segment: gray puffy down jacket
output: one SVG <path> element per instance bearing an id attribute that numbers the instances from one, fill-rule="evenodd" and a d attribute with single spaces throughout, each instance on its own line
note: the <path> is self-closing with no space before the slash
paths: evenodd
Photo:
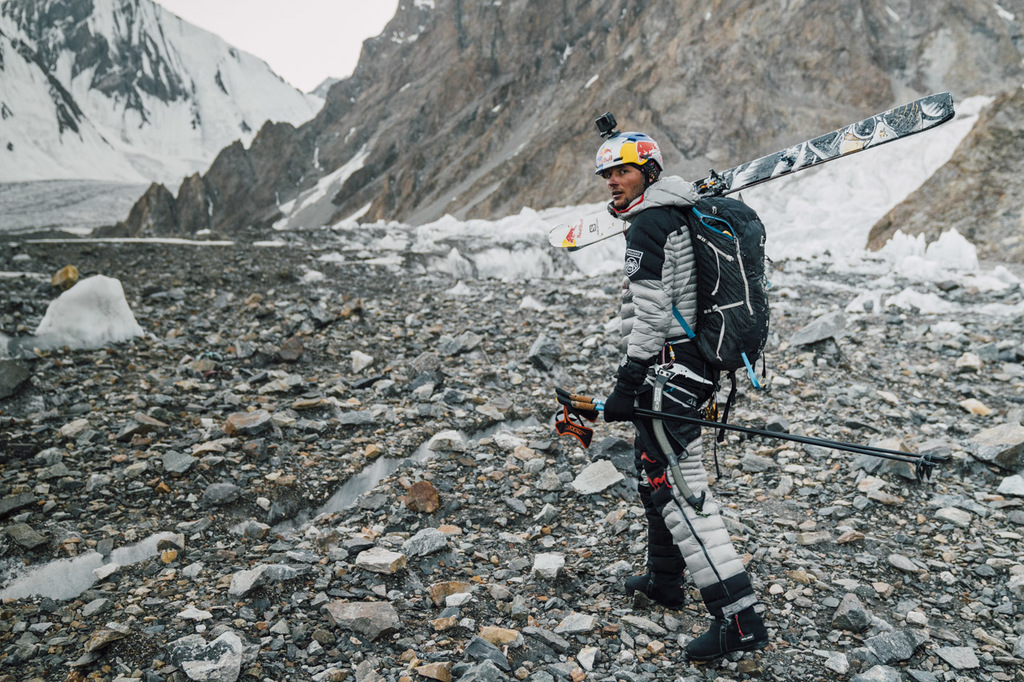
<path id="1" fill-rule="evenodd" d="M 661 352 L 665 342 L 687 338 L 685 332 L 673 314 L 673 305 L 692 329 L 696 321 L 696 267 L 689 229 L 682 214 L 698 200 L 691 184 L 676 176 L 663 177 L 649 187 L 640 198 L 621 213 L 612 210 L 613 215 L 627 221 L 624 290 L 620 311 L 623 349 L 627 356 L 637 361 L 646 362 Z"/>

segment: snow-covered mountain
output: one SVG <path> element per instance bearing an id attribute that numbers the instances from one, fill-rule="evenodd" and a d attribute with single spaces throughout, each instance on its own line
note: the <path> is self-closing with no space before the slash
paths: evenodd
<path id="1" fill-rule="evenodd" d="M 355 72 L 329 89 L 323 111 L 303 126 L 267 126 L 248 149 L 227 147 L 201 178 L 191 179 L 173 195 L 173 187 L 146 192 L 117 230 L 124 234 L 189 235 L 208 230 L 231 236 L 250 230 L 260 239 L 270 231 L 395 220 L 421 226 L 444 217 L 499 219 L 527 208 L 543 209 L 597 201 L 606 195 L 588 160 L 598 145 L 593 118 L 611 109 L 625 129 L 645 130 L 660 142 L 668 171 L 692 179 L 774 151 L 932 92 L 950 91 L 958 104 L 974 96 L 992 97 L 1024 83 L 1024 66 L 1019 49 L 1024 0 L 937 0 L 933 2 L 738 2 L 585 0 L 545 3 L 511 0 L 488 3 L 435 0 L 402 3 L 382 34 L 365 42 Z"/>
<path id="2" fill-rule="evenodd" d="M 313 117 L 322 103 L 322 98 L 300 92 L 276 75 L 263 60 L 233 47 L 215 35 L 190 24 L 150 0 L 3 0 L 0 4 L 0 182 L 68 178 L 131 181 L 163 181 L 176 186 L 184 176 L 207 168 L 219 150 L 237 140 L 247 145 L 267 120 L 299 124 Z"/>

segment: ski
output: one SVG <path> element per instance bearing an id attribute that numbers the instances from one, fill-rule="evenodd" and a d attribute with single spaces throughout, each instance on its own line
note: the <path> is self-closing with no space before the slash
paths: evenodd
<path id="1" fill-rule="evenodd" d="M 625 221 L 612 217 L 606 210 L 598 214 L 590 217 L 581 219 L 569 224 L 561 224 L 549 230 L 549 242 L 552 246 L 564 248 L 570 251 L 576 250 L 624 232 L 626 225 Z"/>
<path id="2" fill-rule="evenodd" d="M 951 93 L 945 92 L 930 95 L 813 138 L 719 173 L 712 170 L 707 177 L 693 183 L 694 191 L 701 197 L 727 195 L 787 175 L 934 128 L 952 119 L 955 113 Z M 552 246 L 575 250 L 624 232 L 625 222 L 606 213 L 557 226 L 549 230 L 549 242 Z"/>

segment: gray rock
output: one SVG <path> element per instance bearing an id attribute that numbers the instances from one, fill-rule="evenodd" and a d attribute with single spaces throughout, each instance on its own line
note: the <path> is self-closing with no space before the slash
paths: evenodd
<path id="1" fill-rule="evenodd" d="M 997 493 L 1004 495 L 1008 495 L 1020 497 L 1024 497 L 1024 476 L 1016 473 L 1015 475 L 1004 478 L 997 489 Z"/>
<path id="2" fill-rule="evenodd" d="M 647 634 L 659 637 L 663 637 L 668 634 L 667 630 L 661 626 L 647 618 L 633 615 L 626 615 L 622 617 L 622 622 L 631 626 Z"/>
<path id="3" fill-rule="evenodd" d="M 996 465 L 1008 471 L 1015 472 L 1024 468 L 1024 426 L 1014 423 L 1005 423 L 982 431 L 973 436 L 967 444 L 968 451 L 977 459 L 983 462 Z"/>
<path id="4" fill-rule="evenodd" d="M 558 577 L 565 565 L 565 558 L 563 554 L 557 553 L 540 553 L 535 556 L 531 574 L 539 578 L 547 580 L 553 580 Z"/>
<path id="5" fill-rule="evenodd" d="M 176 451 L 168 451 L 162 458 L 162 466 L 166 472 L 179 474 L 184 473 L 190 469 L 198 460 L 187 453 Z"/>
<path id="6" fill-rule="evenodd" d="M 825 657 L 824 666 L 828 669 L 840 675 L 846 675 L 850 669 L 850 664 L 846 655 L 841 652 L 826 652 Z"/>
<path id="7" fill-rule="evenodd" d="M 839 629 L 851 631 L 857 633 L 862 632 L 870 626 L 871 620 L 871 615 L 864 607 L 857 595 L 848 592 L 843 598 L 832 619 L 832 626 Z"/>
<path id="8" fill-rule="evenodd" d="M 883 665 L 876 665 L 865 672 L 857 675 L 851 678 L 850 682 L 902 682 L 902 678 L 899 670 Z"/>
<path id="9" fill-rule="evenodd" d="M 28 363 L 20 360 L 5 359 L 0 361 L 0 400 L 4 399 L 16 394 L 25 384 L 31 375 L 30 367 Z"/>
<path id="10" fill-rule="evenodd" d="M 37 500 L 34 494 L 26 492 L 6 496 L 0 499 L 0 518 L 5 517 L 11 513 L 18 510 L 35 504 Z"/>
<path id="11" fill-rule="evenodd" d="M 465 656 L 473 660 L 482 662 L 489 661 L 505 672 L 510 672 L 511 670 L 507 657 L 502 653 L 501 649 L 494 644 L 480 637 L 475 635 L 465 647 L 463 652 Z"/>
<path id="12" fill-rule="evenodd" d="M 902 554 L 893 553 L 888 556 L 888 563 L 899 570 L 910 573 L 918 573 L 922 571 L 922 569 L 910 559 Z"/>
<path id="13" fill-rule="evenodd" d="M 84 617 L 89 617 L 103 613 L 111 609 L 114 603 L 108 598 L 98 598 L 83 606 L 81 612 Z"/>
<path id="14" fill-rule="evenodd" d="M 935 518 L 941 521 L 953 524 L 961 528 L 965 528 L 970 526 L 973 518 L 969 511 L 953 507 L 944 507 L 935 512 Z"/>
<path id="15" fill-rule="evenodd" d="M 459 682 L 505 682 L 510 678 L 502 672 L 505 668 L 501 668 L 495 661 L 487 660 L 477 664 L 465 668 L 457 678 Z M 537 675 L 535 674 L 531 679 Z"/>
<path id="16" fill-rule="evenodd" d="M 548 524 L 558 516 L 559 512 L 558 508 L 547 502 L 538 513 L 534 517 L 534 522 L 541 524 Z"/>
<path id="17" fill-rule="evenodd" d="M 185 636 L 170 643 L 170 657 L 190 679 L 211 682 L 235 682 L 240 675 L 242 662 L 243 644 L 239 636 L 228 630 L 209 643 L 199 634 Z"/>
<path id="18" fill-rule="evenodd" d="M 575 634 L 591 632 L 597 624 L 596 617 L 592 615 L 583 613 L 573 612 L 566 616 L 556 627 L 554 631 L 555 634 Z"/>
<path id="19" fill-rule="evenodd" d="M 200 500 L 201 505 L 207 507 L 219 506 L 231 503 L 238 499 L 241 493 L 241 488 L 235 484 L 229 483 L 213 483 L 206 488 Z"/>
<path id="20" fill-rule="evenodd" d="M 573 481 L 572 485 L 576 492 L 582 495 L 596 494 L 624 480 L 623 474 L 608 460 L 598 460 L 585 467 Z"/>
<path id="21" fill-rule="evenodd" d="M 254 589 L 268 583 L 293 579 L 299 576 L 299 571 L 294 567 L 278 564 L 274 565 L 268 564 L 262 564 L 254 568 L 236 572 L 232 577 L 228 593 L 234 596 L 244 596 Z"/>
<path id="22" fill-rule="evenodd" d="M 502 502 L 510 509 L 516 513 L 522 515 L 527 515 L 528 509 L 525 503 L 521 499 L 509 496 L 502 497 Z"/>
<path id="23" fill-rule="evenodd" d="M 444 533 L 434 528 L 424 528 L 419 531 L 412 537 L 405 541 L 402 546 L 403 551 L 407 557 L 415 557 L 424 556 L 444 550 L 448 545 L 448 540 Z"/>
<path id="24" fill-rule="evenodd" d="M 46 537 L 39 533 L 29 525 L 24 523 L 16 523 L 6 527 L 6 532 L 8 536 L 12 541 L 25 548 L 30 550 L 47 543 Z"/>
<path id="25" fill-rule="evenodd" d="M 946 458 L 952 455 L 952 450 L 950 446 L 946 441 L 939 439 L 930 439 L 920 443 L 917 447 L 917 453 L 921 455 L 932 455 L 941 458 Z"/>
<path id="26" fill-rule="evenodd" d="M 845 316 L 842 310 L 836 310 L 818 318 L 796 332 L 789 340 L 789 346 L 809 345 L 830 338 L 837 338 L 845 328 Z"/>
<path id="27" fill-rule="evenodd" d="M 338 421 L 341 425 L 352 426 L 372 425 L 376 423 L 376 419 L 370 410 L 362 410 L 360 411 L 347 411 L 343 412 L 338 415 Z"/>
<path id="28" fill-rule="evenodd" d="M 616 468 L 627 476 L 635 476 L 634 448 L 632 443 L 620 437 L 610 436 L 599 440 L 591 445 L 589 449 L 589 454 L 592 460 L 605 459 L 612 461 Z"/>
<path id="29" fill-rule="evenodd" d="M 957 670 L 966 670 L 979 668 L 981 664 L 974 650 L 969 647 L 938 647 L 935 652 L 937 655 Z"/>
<path id="30" fill-rule="evenodd" d="M 391 633 L 398 629 L 401 624 L 397 613 L 390 603 L 384 602 L 350 602 L 334 601 L 324 604 L 323 608 L 334 626 L 355 632 L 372 640 Z"/>
<path id="31" fill-rule="evenodd" d="M 928 640 L 928 635 L 922 631 L 901 629 L 875 636 L 865 640 L 865 644 L 876 656 L 881 665 L 889 665 L 905 661 L 911 658 L 918 647 Z"/>
<path id="32" fill-rule="evenodd" d="M 934 674 L 930 672 L 921 670 L 908 669 L 907 672 L 912 682 L 939 682 L 939 678 Z"/>
<path id="33" fill-rule="evenodd" d="M 543 333 L 536 338 L 529 351 L 528 356 L 529 361 L 537 368 L 544 371 L 550 371 L 556 365 L 562 354 L 562 348 L 561 341 L 556 338 L 552 338 Z"/>
<path id="34" fill-rule="evenodd" d="M 360 568 L 376 573 L 388 575 L 394 574 L 405 568 L 407 558 L 404 554 L 391 551 L 381 547 L 373 547 L 359 553 L 356 558 L 355 565 Z"/>
<path id="35" fill-rule="evenodd" d="M 522 629 L 522 633 L 527 636 L 534 638 L 560 653 L 566 653 L 571 646 L 570 642 L 565 639 L 558 634 L 549 630 L 535 626 L 527 626 Z"/>
<path id="36" fill-rule="evenodd" d="M 743 471 L 753 473 L 760 473 L 775 468 L 775 460 L 750 453 L 746 453 L 740 460 L 740 465 Z"/>

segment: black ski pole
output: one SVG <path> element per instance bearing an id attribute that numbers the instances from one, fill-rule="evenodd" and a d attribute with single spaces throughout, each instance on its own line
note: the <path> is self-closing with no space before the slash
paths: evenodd
<path id="1" fill-rule="evenodd" d="M 771 438 L 780 439 L 839 450 L 913 464 L 915 468 L 915 474 L 919 480 L 930 478 L 932 471 L 936 465 L 948 461 L 949 457 L 931 454 L 919 455 L 870 446 L 866 446 L 820 438 L 809 437 L 723 423 L 678 415 L 641 408 L 635 408 L 633 413 L 637 416 L 702 426 L 717 429 L 724 429 Z"/>

